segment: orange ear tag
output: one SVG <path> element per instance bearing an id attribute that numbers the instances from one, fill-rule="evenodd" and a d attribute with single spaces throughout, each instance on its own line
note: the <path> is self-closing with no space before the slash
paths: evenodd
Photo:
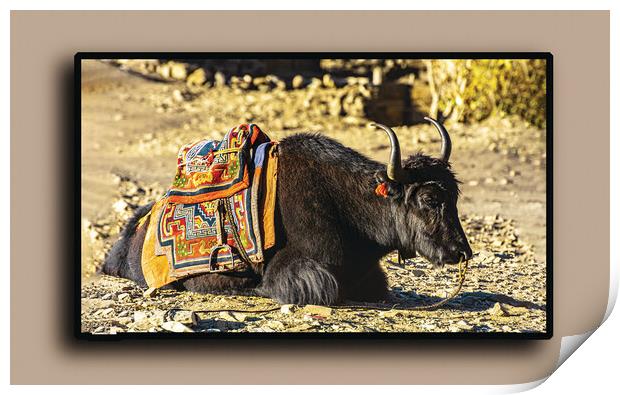
<path id="1" fill-rule="evenodd" d="M 387 198 L 388 194 L 388 190 L 387 183 L 383 182 L 383 183 L 378 184 L 376 188 L 375 189 L 375 193 L 379 196 L 386 198 Z"/>

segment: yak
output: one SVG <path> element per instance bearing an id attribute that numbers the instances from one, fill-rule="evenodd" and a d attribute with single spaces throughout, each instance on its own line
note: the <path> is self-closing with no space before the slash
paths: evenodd
<path id="1" fill-rule="evenodd" d="M 276 245 L 267 250 L 264 263 L 250 265 L 242 272 L 200 274 L 175 281 L 170 287 L 202 293 L 221 293 L 265 296 L 286 304 L 334 304 L 345 300 L 378 301 L 387 299 L 389 289 L 386 276 L 379 263 L 381 258 L 395 250 L 405 259 L 420 255 L 437 267 L 470 259 L 472 252 L 458 216 L 459 183 L 449 163 L 452 144 L 448 132 L 440 122 L 427 117 L 439 132 L 442 140 L 441 156 L 437 159 L 418 152 L 402 162 L 398 137 L 392 129 L 384 125 L 374 124 L 388 135 L 391 147 L 390 156 L 387 166 L 372 160 L 330 138 L 317 134 L 302 133 L 283 138 L 278 145 L 278 176 L 276 210 Z M 102 273 L 131 279 L 141 285 L 146 285 L 141 268 L 141 256 L 146 227 L 137 227 L 138 221 L 150 211 L 152 203 L 137 209 L 107 256 L 102 267 Z"/>

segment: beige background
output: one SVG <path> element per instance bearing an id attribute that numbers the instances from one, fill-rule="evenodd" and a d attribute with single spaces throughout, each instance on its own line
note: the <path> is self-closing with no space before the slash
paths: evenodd
<path id="1" fill-rule="evenodd" d="M 606 309 L 609 283 L 609 12 L 188 12 L 11 12 L 11 383 L 31 383 L 458 383 L 503 384 L 529 382 L 549 375 L 557 363 L 561 337 L 582 333 L 597 326 Z M 327 340 L 266 340 L 78 342 L 72 338 L 72 273 L 74 259 L 72 177 L 76 167 L 73 151 L 73 54 L 78 51 L 551 51 L 555 58 L 554 119 L 554 213 L 554 338 L 545 341 Z"/>

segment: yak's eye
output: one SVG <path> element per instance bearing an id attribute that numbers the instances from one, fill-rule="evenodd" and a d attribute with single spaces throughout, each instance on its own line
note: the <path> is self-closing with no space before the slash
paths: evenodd
<path id="1" fill-rule="evenodd" d="M 434 209 L 439 207 L 441 206 L 441 202 L 440 202 L 437 200 L 436 200 L 433 199 L 428 202 L 428 206 Z"/>
<path id="2" fill-rule="evenodd" d="M 421 198 L 421 203 L 422 201 L 423 205 L 431 208 L 435 208 L 440 207 L 441 203 L 438 198 L 430 195 L 425 195 Z"/>

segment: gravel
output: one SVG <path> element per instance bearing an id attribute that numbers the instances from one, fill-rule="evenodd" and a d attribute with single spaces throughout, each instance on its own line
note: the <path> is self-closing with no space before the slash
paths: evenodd
<path id="1" fill-rule="evenodd" d="M 406 309 L 437 302 L 439 294 L 450 291 L 457 284 L 456 268 L 435 269 L 420 258 L 410 260 L 399 266 L 395 254 L 388 255 L 382 262 L 392 288 L 389 300 L 379 304 L 368 304 L 364 310 L 343 307 L 278 305 L 270 299 L 247 296 L 226 296 L 164 290 L 149 298 L 143 297 L 143 290 L 130 281 L 108 276 L 97 276 L 82 287 L 82 331 L 101 334 L 128 332 L 237 332 L 291 332 L 299 331 L 322 332 L 498 332 L 540 332 L 545 330 L 545 265 L 535 259 L 529 246 L 523 243 L 516 234 L 512 221 L 499 217 L 466 217 L 461 218 L 475 252 L 462 291 L 456 298 L 435 311 L 418 311 Z M 272 312 L 258 313 L 251 311 L 278 308 Z M 207 312 L 222 309 L 232 309 L 224 312 Z M 347 305 L 356 303 L 346 300 Z"/>

